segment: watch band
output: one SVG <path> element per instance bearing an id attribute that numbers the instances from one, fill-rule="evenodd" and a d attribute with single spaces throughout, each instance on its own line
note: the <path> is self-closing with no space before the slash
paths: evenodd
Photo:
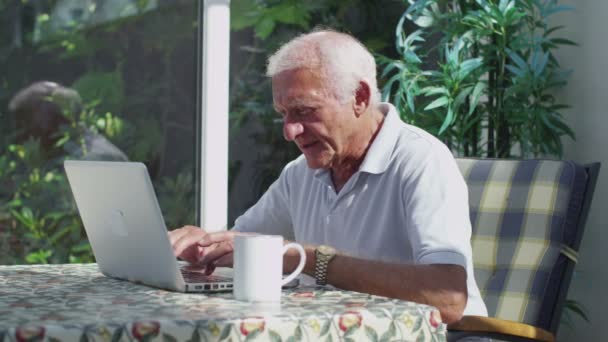
<path id="1" fill-rule="evenodd" d="M 329 246 L 322 245 L 317 247 L 315 251 L 315 276 L 317 285 L 327 285 L 327 280 L 328 266 L 330 261 L 334 258 L 335 254 L 335 249 Z"/>

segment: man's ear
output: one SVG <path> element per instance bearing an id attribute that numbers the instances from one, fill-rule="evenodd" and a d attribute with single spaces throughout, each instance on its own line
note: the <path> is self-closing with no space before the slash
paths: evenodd
<path id="1" fill-rule="evenodd" d="M 355 92 L 355 100 L 353 104 L 353 108 L 355 113 L 358 117 L 362 115 L 366 111 L 370 104 L 371 98 L 371 90 L 369 84 L 363 80 L 359 82 L 359 85 Z"/>

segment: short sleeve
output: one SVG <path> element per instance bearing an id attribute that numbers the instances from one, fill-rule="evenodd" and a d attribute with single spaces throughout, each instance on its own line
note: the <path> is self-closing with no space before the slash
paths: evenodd
<path id="1" fill-rule="evenodd" d="M 411 244 L 414 260 L 417 264 L 457 264 L 467 269 L 467 259 L 471 254 L 471 228 L 468 204 L 468 191 L 466 185 L 453 157 L 445 146 L 432 145 L 428 151 L 419 154 L 409 164 L 403 195 L 405 210 L 407 234 Z"/>

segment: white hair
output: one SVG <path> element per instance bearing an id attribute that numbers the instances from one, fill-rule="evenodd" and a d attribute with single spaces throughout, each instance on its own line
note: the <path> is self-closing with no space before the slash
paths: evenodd
<path id="1" fill-rule="evenodd" d="M 272 77 L 284 71 L 305 68 L 319 73 L 324 80 L 329 90 L 340 102 L 344 103 L 354 95 L 359 86 L 359 82 L 363 80 L 367 82 L 370 88 L 371 94 L 370 104 L 377 104 L 380 100 L 380 94 L 377 88 L 376 73 L 376 63 L 370 52 L 355 38 L 347 34 L 326 30 L 301 35 L 293 39 L 284 45 L 268 59 L 267 71 L 266 76 Z"/>

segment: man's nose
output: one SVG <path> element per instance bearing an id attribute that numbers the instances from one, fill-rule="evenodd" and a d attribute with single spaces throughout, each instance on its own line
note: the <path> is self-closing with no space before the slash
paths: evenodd
<path id="1" fill-rule="evenodd" d="M 296 137 L 302 133 L 304 129 L 303 128 L 302 124 L 298 122 L 291 122 L 287 120 L 285 120 L 283 126 L 283 130 L 284 138 L 288 141 L 294 141 Z"/>

